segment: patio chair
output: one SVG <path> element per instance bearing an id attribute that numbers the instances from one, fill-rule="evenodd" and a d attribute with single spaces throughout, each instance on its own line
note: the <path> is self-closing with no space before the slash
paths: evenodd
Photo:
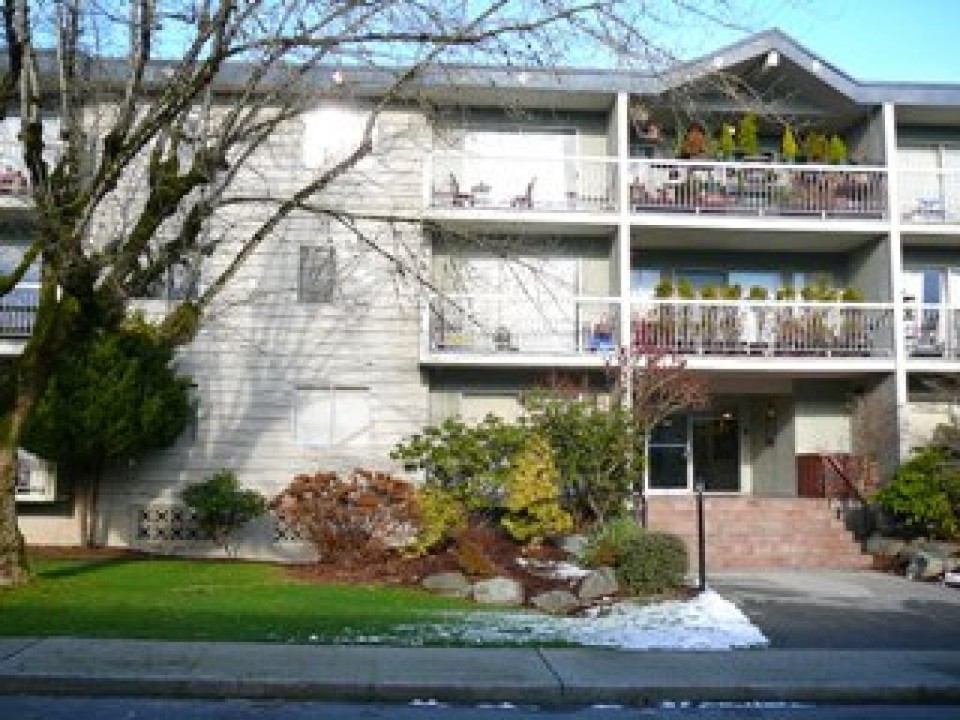
<path id="1" fill-rule="evenodd" d="M 451 172 L 449 176 L 451 204 L 456 207 L 464 207 L 468 205 L 472 206 L 474 203 L 474 197 L 472 193 L 462 192 L 455 174 Z"/>
<path id="2" fill-rule="evenodd" d="M 534 176 L 527 185 L 524 194 L 516 196 L 512 199 L 510 204 L 511 208 L 527 208 L 529 209 L 533 207 L 533 192 L 536 180 Z"/>

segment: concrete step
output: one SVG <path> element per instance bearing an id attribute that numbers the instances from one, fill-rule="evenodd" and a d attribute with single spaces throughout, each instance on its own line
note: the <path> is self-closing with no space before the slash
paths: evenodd
<path id="1" fill-rule="evenodd" d="M 861 553 L 859 546 L 827 501 L 813 498 L 765 498 L 711 497 L 705 499 L 706 552 L 708 569 L 822 568 L 833 569 L 862 569 L 872 566 L 872 557 Z M 650 528 L 675 533 L 683 539 L 688 548 L 692 563 L 696 565 L 697 540 L 696 505 L 692 496 L 654 497 L 648 499 L 648 524 Z"/>

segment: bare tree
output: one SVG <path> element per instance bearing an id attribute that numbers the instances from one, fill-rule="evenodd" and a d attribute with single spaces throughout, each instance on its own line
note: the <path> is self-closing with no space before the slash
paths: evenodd
<path id="1" fill-rule="evenodd" d="M 230 256 L 199 298 L 177 304 L 161 322 L 169 343 L 186 343 L 247 259 L 296 212 L 310 212 L 333 218 L 409 278 L 425 283 L 423 270 L 403 253 L 363 231 L 359 215 L 325 202 L 325 190 L 370 155 L 379 116 L 396 103 L 410 103 L 430 111 L 430 99 L 420 91 L 433 72 L 449 85 L 456 79 L 443 73 L 451 63 L 552 66 L 570 58 L 571 38 L 577 38 L 576 59 L 597 58 L 608 65 L 640 57 L 645 64 L 671 58 L 655 33 L 663 24 L 735 16 L 728 0 L 696 9 L 679 0 L 640 4 L 629 0 L 489 0 L 465 3 L 460 0 L 244 0 L 90 0 L 4 0 L 3 11 L 6 65 L 0 78 L 4 104 L 16 119 L 35 213 L 30 240 L 14 270 L 0 278 L 0 293 L 6 294 L 38 263 L 42 277 L 35 328 L 16 364 L 14 398 L 0 457 L 0 584 L 18 584 L 28 577 L 14 500 L 16 452 L 24 424 L 43 393 L 57 358 L 89 333 L 118 324 L 132 302 L 173 272 L 193 272 L 200 258 L 222 252 Z M 343 73 L 366 73 L 378 86 L 366 96 L 368 113 L 351 147 L 277 193 L 252 194 L 240 190 L 280 132 L 324 99 L 344 97 Z"/>

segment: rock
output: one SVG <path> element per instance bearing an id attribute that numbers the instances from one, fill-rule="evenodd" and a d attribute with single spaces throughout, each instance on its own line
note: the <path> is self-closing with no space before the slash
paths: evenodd
<path id="1" fill-rule="evenodd" d="M 421 586 L 430 591 L 448 597 L 465 598 L 470 596 L 472 588 L 471 584 L 463 574 L 459 572 L 448 572 L 435 574 L 424 577 L 421 582 Z"/>
<path id="2" fill-rule="evenodd" d="M 883 535 L 879 533 L 873 533 L 867 539 L 865 543 L 865 549 L 867 553 L 887 557 L 892 557 L 896 556 L 902 552 L 907 545 L 903 540 Z"/>
<path id="3" fill-rule="evenodd" d="M 912 552 L 907 566 L 906 573 L 907 577 L 916 580 L 927 580 L 939 577 L 944 574 L 945 568 L 944 559 L 933 554 L 922 550 L 917 550 Z"/>
<path id="4" fill-rule="evenodd" d="M 564 615 L 568 614 L 579 606 L 580 602 L 577 597 L 570 592 L 565 590 L 553 590 L 534 596 L 530 601 L 531 605 L 547 613 L 555 615 Z"/>
<path id="5" fill-rule="evenodd" d="M 606 596 L 615 595 L 619 590 L 619 586 L 614 569 L 610 567 L 601 567 L 596 569 L 584 578 L 580 585 L 578 595 L 581 601 L 589 602 Z"/>
<path id="6" fill-rule="evenodd" d="M 960 554 L 960 545 L 954 543 L 930 540 L 922 543 L 918 548 L 924 552 L 939 558 L 946 559 Z"/>
<path id="7" fill-rule="evenodd" d="M 588 541 L 586 536 L 578 534 L 572 534 L 561 537 L 558 544 L 559 548 L 571 556 L 581 558 Z"/>
<path id="8" fill-rule="evenodd" d="M 524 593 L 523 586 L 518 581 L 504 577 L 496 577 L 491 579 L 480 581 L 474 584 L 472 589 L 473 599 L 477 602 L 483 604 L 508 605 L 522 605 L 524 600 Z"/>

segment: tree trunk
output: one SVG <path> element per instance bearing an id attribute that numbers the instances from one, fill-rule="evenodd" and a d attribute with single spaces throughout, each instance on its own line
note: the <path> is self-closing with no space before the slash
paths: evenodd
<path id="1" fill-rule="evenodd" d="M 33 405 L 28 398 L 19 398 L 11 417 L 11 427 L 0 452 L 0 587 L 23 584 L 29 580 L 29 572 L 23 538 L 18 526 L 15 498 L 15 489 L 18 469 L 17 444 L 21 428 Z"/>

